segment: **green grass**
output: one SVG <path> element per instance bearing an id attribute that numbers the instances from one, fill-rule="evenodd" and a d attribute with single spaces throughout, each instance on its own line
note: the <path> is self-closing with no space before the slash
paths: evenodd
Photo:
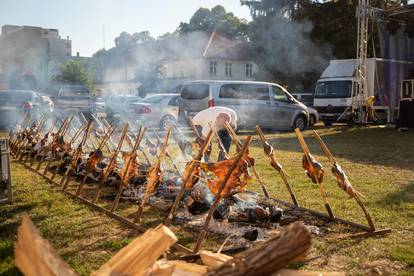
<path id="1" fill-rule="evenodd" d="M 354 232 L 357 230 L 333 224 L 328 226 L 329 233 L 325 238 L 315 237 L 310 251 L 305 262 L 299 266 L 304 269 L 348 271 L 346 273 L 366 275 L 379 271 L 385 275 L 412 275 L 414 271 L 413 259 L 414 255 L 414 132 L 400 133 L 393 129 L 375 128 L 351 128 L 341 126 L 318 130 L 324 140 L 347 174 L 354 187 L 364 195 L 363 200 L 378 228 L 392 227 L 392 234 L 365 239 L 341 240 L 337 238 L 341 231 Z M 23 213 L 28 213 L 44 237 L 49 240 L 63 258 L 78 272 L 85 275 L 106 261 L 117 251 L 139 234 L 109 218 L 54 190 L 39 176 L 29 171 L 17 163 L 12 163 L 14 202 L 12 206 L 0 206 L 0 274 L 11 275 L 18 274 L 13 264 L 13 242 L 16 237 L 16 230 Z M 298 142 L 293 133 L 266 134 L 275 148 L 277 156 L 289 175 L 289 179 L 301 205 L 314 209 L 325 211 L 316 186 L 305 177 L 301 164 L 302 153 Z M 335 215 L 366 224 L 363 215 L 354 200 L 349 200 L 345 192 L 338 188 L 330 172 L 329 162 L 314 139 L 310 136 L 312 131 L 305 131 L 305 136 L 311 151 L 318 161 L 324 165 L 326 173 L 325 188 Z M 268 164 L 262 153 L 260 142 L 256 140 L 252 142 L 251 155 L 256 158 L 257 169 L 264 180 L 272 196 L 289 201 L 289 196 L 280 178 Z M 178 227 L 173 227 L 182 244 L 191 246 L 197 233 L 188 232 Z M 143 225 L 150 227 L 162 221 L 157 212 L 147 210 Z M 127 215 L 137 210 L 121 203 L 120 212 Z M 203 245 L 208 248 L 217 248 L 218 241 L 210 239 Z M 254 181 L 248 185 L 248 189 L 260 192 L 260 188 Z"/>

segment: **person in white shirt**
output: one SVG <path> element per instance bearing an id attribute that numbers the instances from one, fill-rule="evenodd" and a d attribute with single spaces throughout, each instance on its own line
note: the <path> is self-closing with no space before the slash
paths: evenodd
<path id="1" fill-rule="evenodd" d="M 217 130 L 218 135 L 226 151 L 228 153 L 232 142 L 232 139 L 225 126 L 227 121 L 233 129 L 237 129 L 237 113 L 232 109 L 225 107 L 218 106 L 212 107 L 201 111 L 194 116 L 193 122 L 199 133 L 202 139 L 205 139 L 210 130 L 210 121 Z M 224 160 L 224 153 L 220 152 L 218 160 Z"/>

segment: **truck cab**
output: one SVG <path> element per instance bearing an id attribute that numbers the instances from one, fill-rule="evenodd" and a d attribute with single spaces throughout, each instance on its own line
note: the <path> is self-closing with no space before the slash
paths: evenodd
<path id="1" fill-rule="evenodd" d="M 348 122 L 352 120 L 351 108 L 353 99 L 352 96 L 352 88 L 353 84 L 356 80 L 355 76 L 356 60 L 354 59 L 346 59 L 342 60 L 331 60 L 327 68 L 323 72 L 315 87 L 314 100 L 314 108 L 318 111 L 321 121 L 323 121 L 326 126 L 336 122 Z M 367 96 L 374 95 L 375 63 L 375 59 L 367 59 L 367 81 L 368 87 Z"/>
<path id="2" fill-rule="evenodd" d="M 314 101 L 314 107 L 318 112 L 321 120 L 327 125 L 329 125 L 339 120 L 348 120 L 348 107 L 352 105 L 352 92 L 353 78 L 330 78 L 328 79 L 320 79 L 317 83 L 315 88 Z"/>

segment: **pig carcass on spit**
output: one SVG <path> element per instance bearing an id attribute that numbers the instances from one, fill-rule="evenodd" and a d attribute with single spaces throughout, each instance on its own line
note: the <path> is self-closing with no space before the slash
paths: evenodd
<path id="1" fill-rule="evenodd" d="M 318 162 L 316 160 L 310 153 L 308 153 L 303 156 L 302 163 L 302 165 L 305 170 L 307 176 L 311 179 L 313 183 L 318 184 L 322 183 L 323 182 L 324 174 L 324 170 L 321 164 Z"/>
<path id="2" fill-rule="evenodd" d="M 89 154 L 89 155 L 86 162 L 86 170 L 87 172 L 91 172 L 95 171 L 96 167 L 98 164 L 98 163 L 102 161 L 104 157 L 102 150 L 98 149 Z"/>
<path id="3" fill-rule="evenodd" d="M 254 159 L 250 157 L 246 154 L 239 162 L 235 168 L 232 172 L 220 196 L 225 198 L 235 194 L 242 191 L 247 184 L 248 180 L 250 180 L 251 176 L 248 167 L 254 165 Z M 206 172 L 212 172 L 215 176 L 214 180 L 207 180 L 207 184 L 212 194 L 217 195 L 219 189 L 221 184 L 235 161 L 235 158 L 225 160 L 214 163 L 200 163 L 200 169 Z"/>
<path id="4" fill-rule="evenodd" d="M 126 176 L 125 180 L 125 183 L 130 183 L 132 182 L 134 178 L 138 177 L 143 176 L 142 173 L 143 172 L 142 167 L 137 156 L 131 152 L 122 152 L 122 156 L 124 160 L 124 163 L 119 174 L 120 178 L 124 180 L 124 176 Z M 127 167 L 129 163 L 129 167 L 127 169 Z"/>
<path id="5" fill-rule="evenodd" d="M 160 162 L 157 162 L 157 164 L 149 168 L 148 172 L 147 173 L 147 193 L 150 194 L 154 193 L 159 185 L 161 184 L 162 180 L 163 170 Z"/>
<path id="6" fill-rule="evenodd" d="M 353 187 L 347 177 L 345 173 L 339 165 L 340 164 L 334 163 L 332 168 L 332 172 L 335 176 L 339 187 L 341 188 L 349 194 L 350 198 L 354 198 L 357 194 L 357 192 Z"/>
<path id="7" fill-rule="evenodd" d="M 187 163 L 184 171 L 182 177 L 182 179 L 187 179 L 187 178 L 189 175 L 191 173 L 190 177 L 187 183 L 185 188 L 188 190 L 191 190 L 198 181 L 199 180 L 200 170 L 199 161 L 193 160 L 192 160 Z M 190 171 L 193 164 L 194 164 L 194 168 L 192 172 L 192 174 Z"/>

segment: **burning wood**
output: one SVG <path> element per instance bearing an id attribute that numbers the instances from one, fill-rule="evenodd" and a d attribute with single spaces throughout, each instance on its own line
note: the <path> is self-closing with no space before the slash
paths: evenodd
<path id="1" fill-rule="evenodd" d="M 213 173 L 215 177 L 214 180 L 208 180 L 207 183 L 210 190 L 214 195 L 217 195 L 221 183 L 229 171 L 232 166 L 235 166 L 221 194 L 221 197 L 228 197 L 242 191 L 247 184 L 251 177 L 249 169 L 254 163 L 254 159 L 250 157 L 246 153 L 243 158 L 235 165 L 236 157 L 214 163 L 200 163 L 199 168 L 207 173 L 209 172 Z"/>

